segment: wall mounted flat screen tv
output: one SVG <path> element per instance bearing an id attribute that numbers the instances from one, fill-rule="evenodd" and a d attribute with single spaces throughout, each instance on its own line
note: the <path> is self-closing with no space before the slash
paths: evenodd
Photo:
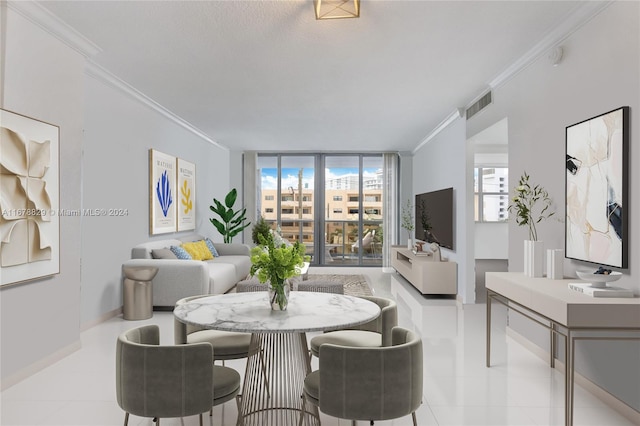
<path id="1" fill-rule="evenodd" d="M 454 220 L 453 187 L 440 190 L 415 195 L 415 238 L 429 243 L 436 242 L 442 247 L 454 250 Z"/>

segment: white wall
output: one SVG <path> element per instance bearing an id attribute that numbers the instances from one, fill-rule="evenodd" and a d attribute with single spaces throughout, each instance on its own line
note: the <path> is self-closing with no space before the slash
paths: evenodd
<path id="1" fill-rule="evenodd" d="M 508 259 L 509 255 L 508 232 L 508 224 L 495 222 L 497 223 L 484 222 L 486 223 L 475 222 L 474 227 L 474 259 Z"/>
<path id="2" fill-rule="evenodd" d="M 640 249 L 640 228 L 638 222 L 640 207 L 640 148 L 640 133 L 638 129 L 640 122 L 640 2 L 615 2 L 562 42 L 566 54 L 558 67 L 552 67 L 545 57 L 540 58 L 494 92 L 494 103 L 468 122 L 468 132 L 472 134 L 505 117 L 509 118 L 509 166 L 512 185 L 525 169 L 534 181 L 548 190 L 557 207 L 557 217 L 540 224 L 538 232 L 547 248 L 564 248 L 564 229 L 565 127 L 601 113 L 626 105 L 631 107 L 630 171 L 629 216 L 629 266 L 619 284 L 640 293 L 640 273 L 637 269 Z M 637 367 L 640 356 L 640 343 L 588 342 L 577 346 L 576 367 L 579 372 L 636 410 L 640 410 L 640 371 Z M 526 230 L 511 222 L 509 226 L 509 267 L 511 271 L 523 271 L 523 241 L 526 237 Z M 548 334 L 515 315 L 510 318 L 510 326 L 548 351 Z M 573 277 L 576 267 L 594 267 L 582 262 L 565 260 L 565 275 Z"/>
<path id="3" fill-rule="evenodd" d="M 84 135 L 83 174 L 83 209 L 126 209 L 127 215 L 120 217 L 82 217 L 82 327 L 92 325 L 104 315 L 122 306 L 121 264 L 129 258 L 132 246 L 151 239 L 173 238 L 175 233 L 149 236 L 149 149 L 154 149 L 196 164 L 196 231 L 208 235 L 215 241 L 221 241 L 221 237 L 209 221 L 213 214 L 209 208 L 214 197 L 222 200 L 229 188 L 229 152 L 210 143 L 99 78 L 86 75 L 86 115 Z"/>
<path id="4" fill-rule="evenodd" d="M 464 119 L 458 119 L 414 153 L 413 162 L 413 194 L 438 190 L 450 187 L 454 187 L 454 238 L 455 242 L 454 251 L 442 248 L 442 255 L 458 263 L 458 295 L 464 303 L 473 303 L 475 299 L 473 240 L 473 194 L 468 192 L 468 188 L 474 188 L 469 183 L 469 178 L 473 178 L 473 162 L 471 157 L 469 162 L 467 146 L 466 127 Z"/>
<path id="5" fill-rule="evenodd" d="M 30 22 L 3 3 L 0 7 L 5 14 L 0 31 L 6 47 L 0 59 L 4 68 L 3 108 L 59 126 L 60 131 L 60 207 L 64 209 L 80 209 L 82 129 L 84 97 L 83 76 L 84 57 Z M 80 217 L 63 217 L 60 222 L 60 274 L 1 289 L 1 379 L 3 388 L 9 386 L 29 367 L 47 359 L 56 359 L 79 347 L 80 287 Z"/>
<path id="6" fill-rule="evenodd" d="M 209 221 L 212 198 L 222 199 L 229 190 L 230 172 L 229 152 L 197 136 L 173 120 L 127 95 L 88 72 L 86 58 L 71 41 L 45 30 L 47 22 L 34 23 L 2 2 L 1 17 L 2 107 L 29 116 L 60 126 L 60 208 L 67 210 L 126 208 L 126 216 L 66 216 L 61 218 L 61 273 L 55 276 L 1 289 L 1 375 L 3 389 L 78 348 L 80 331 L 119 311 L 122 305 L 121 264 L 129 258 L 132 245 L 154 238 L 166 238 L 172 234 L 149 237 L 148 149 L 152 148 L 196 163 L 196 202 L 197 232 L 211 236 L 216 242 L 222 239 Z"/>

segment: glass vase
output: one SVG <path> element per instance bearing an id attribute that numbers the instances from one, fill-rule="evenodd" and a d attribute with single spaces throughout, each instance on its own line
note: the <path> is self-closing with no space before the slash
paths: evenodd
<path id="1" fill-rule="evenodd" d="M 284 281 L 283 283 L 279 283 L 275 285 L 269 284 L 268 288 L 268 292 L 269 302 L 272 310 L 283 311 L 287 309 L 289 299 L 290 291 L 290 287 L 288 282 Z"/>

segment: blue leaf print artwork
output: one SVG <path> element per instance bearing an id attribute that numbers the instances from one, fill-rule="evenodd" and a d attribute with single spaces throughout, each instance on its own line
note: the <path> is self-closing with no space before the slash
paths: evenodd
<path id="1" fill-rule="evenodd" d="M 157 183 L 156 188 L 157 195 L 164 217 L 167 217 L 170 205 L 172 204 L 172 200 L 170 184 L 167 174 L 166 169 Z"/>

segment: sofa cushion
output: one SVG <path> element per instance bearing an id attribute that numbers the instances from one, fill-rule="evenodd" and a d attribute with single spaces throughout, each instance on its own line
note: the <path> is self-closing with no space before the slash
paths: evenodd
<path id="1" fill-rule="evenodd" d="M 180 246 L 171 246 L 170 249 L 176 256 L 178 259 L 187 260 L 191 260 L 192 258 L 190 254 L 183 248 Z"/>
<path id="2" fill-rule="evenodd" d="M 217 260 L 206 261 L 208 266 L 209 278 L 209 294 L 221 294 L 225 293 L 232 288 L 237 283 L 235 266 L 229 263 L 218 262 Z"/>
<path id="3" fill-rule="evenodd" d="M 192 259 L 197 260 L 208 260 L 213 259 L 213 256 L 207 245 L 204 240 L 200 240 L 200 241 L 184 243 L 180 246 L 188 252 Z"/>
<path id="4" fill-rule="evenodd" d="M 236 283 L 239 281 L 244 280 L 248 275 L 250 271 L 251 265 L 250 257 L 246 256 L 238 255 L 226 255 L 215 258 L 214 260 L 208 261 L 210 263 L 224 263 L 232 265 L 234 267 Z"/>
<path id="5" fill-rule="evenodd" d="M 153 259 L 177 259 L 177 256 L 168 248 L 164 248 L 160 249 L 152 249 L 151 251 L 151 255 Z"/>
<path id="6" fill-rule="evenodd" d="M 220 256 L 215 247 L 213 243 L 209 238 L 205 238 L 205 240 L 204 240 L 213 256 L 214 257 L 218 257 Z"/>
<path id="7" fill-rule="evenodd" d="M 183 242 L 176 239 L 165 239 L 163 240 L 155 240 L 143 243 L 136 246 L 132 248 L 131 255 L 131 259 L 152 259 L 151 250 L 156 249 L 168 248 L 173 245 L 179 246 Z"/>

